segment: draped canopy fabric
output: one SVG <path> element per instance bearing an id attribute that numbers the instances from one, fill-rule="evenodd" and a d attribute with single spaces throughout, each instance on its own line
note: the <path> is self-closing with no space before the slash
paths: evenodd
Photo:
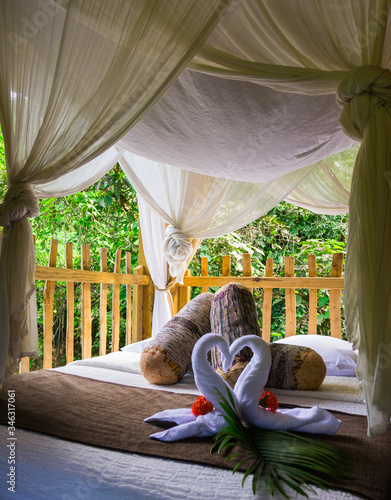
<path id="1" fill-rule="evenodd" d="M 23 344 L 24 337 L 33 332 L 27 313 L 34 288 L 34 248 L 30 226 L 26 217 L 36 215 L 37 210 L 29 210 L 35 198 L 32 186 L 41 186 L 51 181 L 57 186 L 61 178 L 91 161 L 110 147 L 135 123 L 146 113 L 181 72 L 215 26 L 229 2 L 224 0 L 163 1 L 119 0 L 115 3 L 104 0 L 4 0 L 0 9 L 0 117 L 5 146 L 9 190 L 0 209 L 0 225 L 4 226 L 0 252 L 0 322 L 3 326 L 0 341 L 0 381 L 15 371 L 21 355 L 38 349 L 38 341 L 31 342 L 29 351 Z M 56 193 L 63 192 L 63 186 Z M 84 186 L 77 182 L 79 189 Z"/>
<path id="2" fill-rule="evenodd" d="M 310 96 L 284 93 L 243 81 L 231 81 L 185 70 L 149 113 L 118 142 L 116 146 L 159 163 L 169 164 L 198 173 L 249 182 L 265 182 L 314 163 L 334 153 L 350 148 L 355 142 L 344 133 L 338 122 L 340 109 L 335 100 L 335 95 Z"/>
<path id="3" fill-rule="evenodd" d="M 37 215 L 36 196 L 64 195 L 91 184 L 118 160 L 145 203 L 145 228 L 154 224 L 148 210 L 170 225 L 164 245 L 168 261 L 180 279 L 191 250 L 187 238 L 211 237 L 232 230 L 260 215 L 282 199 L 325 213 L 341 213 L 350 208 L 345 298 L 348 336 L 360 350 L 358 371 L 368 409 L 368 431 L 371 436 L 388 428 L 391 411 L 391 393 L 386 389 L 391 377 L 391 262 L 388 255 L 391 244 L 391 210 L 390 195 L 391 141 L 391 33 L 390 0 L 303 0 L 161 1 L 124 0 L 113 3 L 106 0 L 5 0 L 1 5 L 0 16 L 0 117 L 5 142 L 9 190 L 0 212 L 4 230 L 0 255 L 0 320 L 12 326 L 1 335 L 1 368 L 8 350 L 9 374 L 23 351 L 21 341 L 28 332 L 26 318 L 33 287 L 33 247 L 27 217 Z M 349 196 L 349 183 L 344 182 L 328 156 L 348 148 L 361 141 Z M 157 286 L 163 289 L 165 275 L 160 273 Z"/>

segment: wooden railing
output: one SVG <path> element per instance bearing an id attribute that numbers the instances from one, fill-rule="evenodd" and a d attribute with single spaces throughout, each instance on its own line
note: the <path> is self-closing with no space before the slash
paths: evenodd
<path id="1" fill-rule="evenodd" d="M 210 287 L 220 287 L 231 282 L 239 282 L 250 288 L 264 288 L 262 315 L 262 336 L 266 341 L 270 341 L 272 310 L 272 299 L 273 289 L 285 289 L 286 322 L 285 331 L 285 336 L 296 335 L 296 289 L 309 289 L 308 334 L 317 334 L 317 290 L 324 289 L 329 290 L 330 332 L 331 336 L 341 338 L 341 293 L 344 286 L 344 280 L 342 276 L 343 264 L 343 253 L 337 253 L 333 255 L 331 273 L 331 277 L 317 277 L 316 264 L 316 259 L 314 255 L 308 255 L 308 277 L 294 277 L 294 257 L 285 257 L 284 276 L 273 276 L 273 259 L 267 259 L 265 277 L 251 276 L 251 254 L 243 254 L 243 276 L 235 277 L 230 275 L 231 257 L 227 256 L 222 256 L 222 276 L 208 276 L 208 257 L 201 258 L 201 276 L 191 276 L 189 271 L 186 272 L 183 286 L 176 286 L 172 291 L 175 313 L 185 305 L 190 299 L 190 287 L 202 287 L 202 292 L 207 292 Z"/>
<path id="2" fill-rule="evenodd" d="M 107 272 L 107 249 L 100 248 L 99 272 L 90 269 L 90 245 L 81 245 L 81 269 L 74 269 L 74 263 L 72 243 L 65 243 L 65 268 L 57 267 L 58 241 L 53 239 L 51 243 L 48 267 L 36 266 L 35 279 L 45 281 L 43 296 L 43 369 L 52 368 L 53 310 L 55 282 L 66 282 L 66 363 L 74 361 L 74 347 L 75 307 L 81 307 L 81 355 L 83 359 L 91 357 L 92 337 L 91 284 L 99 284 L 99 355 L 106 355 L 107 333 L 108 286 L 112 286 L 112 312 L 111 351 L 119 350 L 120 326 L 120 285 L 126 285 L 126 344 L 142 340 L 144 304 L 147 294 L 143 292 L 151 285 L 151 280 L 143 266 L 137 266 L 132 270 L 130 253 L 126 252 L 126 273 L 120 273 L 122 250 L 116 250 L 114 272 Z M 341 339 L 341 293 L 344 286 L 344 280 L 342 276 L 343 262 L 343 253 L 333 254 L 331 277 L 317 277 L 316 260 L 314 255 L 308 256 L 308 277 L 298 277 L 294 275 L 294 258 L 285 257 L 284 276 L 273 276 L 273 259 L 267 259 L 265 276 L 252 276 L 251 254 L 243 254 L 243 276 L 230 276 L 231 256 L 222 256 L 222 274 L 218 276 L 209 276 L 208 257 L 201 258 L 201 276 L 191 276 L 190 272 L 186 271 L 183 285 L 177 285 L 171 289 L 175 313 L 190 301 L 192 287 L 201 287 L 201 292 L 207 292 L 212 287 L 219 287 L 231 282 L 239 282 L 251 289 L 263 287 L 262 316 L 262 334 L 265 341 L 270 341 L 271 334 L 273 289 L 285 289 L 285 336 L 296 335 L 296 289 L 309 289 L 308 333 L 317 334 L 317 289 L 329 289 L 330 335 Z M 80 304 L 75 303 L 74 283 L 81 283 L 81 297 Z M 29 357 L 21 359 L 20 372 L 29 371 Z"/>
<path id="3" fill-rule="evenodd" d="M 108 286 L 113 286 L 112 299 L 112 334 L 111 351 L 119 350 L 120 316 L 120 285 L 126 285 L 126 344 L 142 340 L 143 287 L 150 284 L 150 278 L 144 274 L 143 266 L 137 266 L 132 270 L 130 253 L 126 251 L 126 273 L 120 273 L 122 250 L 116 250 L 114 272 L 107 272 L 107 248 L 100 248 L 100 271 L 91 271 L 90 266 L 90 245 L 81 245 L 81 269 L 73 269 L 73 248 L 72 243 L 66 243 L 65 250 L 65 256 L 66 268 L 56 267 L 58 248 L 58 240 L 52 239 L 50 248 L 49 261 L 49 267 L 37 266 L 35 272 L 35 279 L 45 281 L 43 296 L 43 369 L 52 368 L 53 311 L 55 282 L 66 282 L 67 310 L 66 315 L 66 363 L 74 361 L 74 328 L 75 304 L 74 283 L 81 282 L 81 353 L 82 359 L 91 357 L 92 341 L 91 283 L 100 284 L 100 307 L 99 355 L 106 354 L 107 332 L 107 308 Z M 24 357 L 21 362 L 20 371 L 24 372 L 29 371 L 29 357 Z"/>

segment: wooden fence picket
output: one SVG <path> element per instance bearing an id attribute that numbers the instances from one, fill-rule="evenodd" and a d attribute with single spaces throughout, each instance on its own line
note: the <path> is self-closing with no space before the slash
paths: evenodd
<path id="1" fill-rule="evenodd" d="M 179 285 L 178 288 L 178 310 L 180 310 L 190 301 L 191 297 L 191 288 L 188 286 Z M 191 274 L 190 270 L 186 270 L 184 276 L 186 277 L 191 276 Z"/>
<path id="2" fill-rule="evenodd" d="M 52 356 L 53 321 L 54 285 L 55 287 L 55 281 L 46 281 L 44 286 L 43 309 L 43 335 L 44 353 L 43 368 L 45 369 L 52 368 L 53 361 Z M 51 241 L 49 257 L 49 267 L 56 267 L 57 254 L 58 248 L 58 240 L 52 239 Z"/>
<path id="3" fill-rule="evenodd" d="M 132 323 L 132 342 L 137 342 L 142 340 L 143 312 L 143 292 L 142 287 L 138 285 L 134 285 L 133 290 L 133 300 Z M 138 276 L 143 274 L 144 266 L 139 265 L 134 268 L 133 273 L 134 276 Z"/>
<path id="4" fill-rule="evenodd" d="M 111 351 L 113 352 L 119 350 L 119 339 L 120 317 L 120 284 L 113 284 L 112 309 L 112 346 Z M 120 274 L 120 270 L 122 251 L 121 249 L 116 249 L 115 260 L 114 273 Z"/>
<path id="5" fill-rule="evenodd" d="M 67 308 L 66 338 L 66 363 L 71 363 L 74 359 L 74 311 L 75 307 L 74 302 L 74 283 L 68 281 L 66 284 Z M 65 251 L 66 269 L 73 269 L 73 246 L 71 242 L 67 242 L 65 247 Z"/>
<path id="6" fill-rule="evenodd" d="M 229 255 L 227 255 L 222 257 L 222 276 L 228 277 L 232 275 L 230 273 L 231 261 L 231 256 Z"/>
<path id="7" fill-rule="evenodd" d="M 129 283 L 126 287 L 126 344 L 130 344 L 132 340 L 132 314 L 131 309 L 132 299 L 131 290 L 131 286 Z M 126 251 L 126 272 L 128 275 L 132 275 L 131 253 Z"/>
<path id="8" fill-rule="evenodd" d="M 318 293 L 316 289 L 309 289 L 309 309 L 308 330 L 308 334 L 317 334 L 317 297 Z M 308 255 L 308 271 L 310 277 L 317 277 L 316 266 L 316 259 L 315 255 Z"/>
<path id="9" fill-rule="evenodd" d="M 286 322 L 285 337 L 292 336 L 296 334 L 296 301 L 295 288 L 286 288 L 285 291 L 286 317 Z M 294 277 L 294 257 L 285 257 L 285 261 L 284 274 L 285 277 Z"/>
<path id="10" fill-rule="evenodd" d="M 19 365 L 19 373 L 25 373 L 29 372 L 30 366 L 30 357 L 26 356 L 24 357 L 22 357 L 20 362 Z"/>
<path id="11" fill-rule="evenodd" d="M 100 283 L 100 303 L 99 307 L 100 317 L 100 336 L 99 351 L 99 355 L 106 355 L 107 337 L 107 283 Z M 100 272 L 107 272 L 107 248 L 100 248 L 99 252 L 100 258 Z"/>
<path id="12" fill-rule="evenodd" d="M 266 342 L 270 342 L 271 328 L 272 306 L 272 300 L 273 288 L 264 288 L 262 319 L 263 317 L 262 328 L 262 337 Z M 273 277 L 273 259 L 268 257 L 266 261 L 265 277 Z"/>
<path id="13" fill-rule="evenodd" d="M 91 287 L 90 283 L 82 282 L 81 307 L 81 343 L 82 359 L 91 358 L 92 342 L 92 332 L 91 309 Z M 84 243 L 81 247 L 81 268 L 85 271 L 90 271 L 90 246 Z"/>
<path id="14" fill-rule="evenodd" d="M 201 257 L 201 275 L 204 276 L 208 276 L 208 257 Z M 202 293 L 206 293 L 209 292 L 209 287 L 207 286 L 202 286 Z"/>
<path id="15" fill-rule="evenodd" d="M 244 254 L 243 255 L 243 276 L 246 277 L 251 277 L 252 275 L 251 258 L 251 254 L 247 253 L 246 253 Z M 253 292 L 253 288 L 251 287 L 249 287 L 250 291 Z"/>

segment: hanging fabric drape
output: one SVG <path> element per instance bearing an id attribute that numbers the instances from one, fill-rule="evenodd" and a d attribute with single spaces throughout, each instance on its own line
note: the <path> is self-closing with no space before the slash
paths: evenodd
<path id="1" fill-rule="evenodd" d="M 167 248 L 180 276 L 184 267 L 176 264 L 176 255 L 190 251 L 185 237 L 210 237 L 225 233 L 259 216 L 260 210 L 288 197 L 304 205 L 342 211 L 346 205 L 346 188 L 334 170 L 303 169 L 362 140 L 354 173 L 349 203 L 350 219 L 345 299 L 348 335 L 360 349 L 359 373 L 368 406 L 369 435 L 385 430 L 391 413 L 391 394 L 385 389 L 390 373 L 391 327 L 388 314 L 390 294 L 385 254 L 388 247 L 389 84 L 388 71 L 391 67 L 391 0 L 291 0 L 247 0 L 231 3 L 214 30 L 217 20 L 229 2 L 193 1 L 188 2 L 73 0 L 64 3 L 34 0 L 6 0 L 1 4 L 0 33 L 3 44 L 0 53 L 0 116 L 6 149 L 8 179 L 11 190 L 0 215 L 10 226 L 4 229 L 0 253 L 1 320 L 12 321 L 24 332 L 11 341 L 11 369 L 20 353 L 19 343 L 25 334 L 26 310 L 32 290 L 33 245 L 24 207 L 16 210 L 23 218 L 15 221 L 13 189 L 33 193 L 66 174 L 76 188 L 75 174 L 110 148 L 114 158 L 120 149 L 122 165 L 140 195 L 171 228 Z M 173 173 L 171 182 L 164 178 L 177 167 L 203 174 L 200 178 Z M 340 111 L 331 104 L 337 93 L 343 108 L 341 124 L 349 135 L 344 135 L 337 122 Z M 9 261 L 24 242 L 18 258 L 28 262 L 26 272 Z M 326 189 L 314 187 L 318 177 L 335 189 L 331 197 Z M 152 108 L 187 64 L 188 69 Z M 161 194 L 154 179 L 146 179 L 145 169 L 161 182 Z M 244 184 L 224 184 L 211 176 L 237 181 Z M 6 331 L 0 347 L 8 349 L 9 335 Z M 209 211 L 214 217 L 201 219 Z"/>
<path id="2" fill-rule="evenodd" d="M 391 245 L 391 104 L 391 71 L 370 66 L 358 68 L 342 81 L 338 90 L 338 101 L 343 108 L 341 115 L 341 122 L 347 134 L 362 141 L 354 172 L 350 206 L 348 252 L 346 262 L 346 297 L 347 335 L 357 349 L 366 354 L 359 356 L 357 372 L 361 380 L 365 400 L 372 403 L 368 408 L 368 415 L 371 425 L 371 433 L 375 435 L 386 430 L 390 423 L 391 407 L 391 397 L 389 389 L 389 382 L 391 378 L 391 282 L 389 278 L 391 271 L 390 255 Z"/>
<path id="3" fill-rule="evenodd" d="M 265 183 L 254 183 L 235 181 L 197 174 L 168 165 L 151 161 L 125 151 L 119 162 L 122 168 L 139 195 L 168 226 L 164 241 L 163 250 L 169 263 L 171 258 L 170 273 L 181 284 L 186 266 L 186 262 L 192 251 L 189 238 L 211 238 L 226 234 L 246 225 L 271 209 L 289 194 L 315 166 L 310 166 Z"/>
<path id="4" fill-rule="evenodd" d="M 31 0 L 6 0 L 0 4 L 0 36 L 2 43 L 0 54 L 0 119 L 5 145 L 9 191 L 1 208 L 1 218 L 5 226 L 1 242 L 0 259 L 0 322 L 2 326 L 0 341 L 1 352 L 0 381 L 14 372 L 22 355 L 27 353 L 22 346 L 23 339 L 30 333 L 36 337 L 30 344 L 37 352 L 36 318 L 29 318 L 34 287 L 34 268 L 35 256 L 31 230 L 27 217 L 37 214 L 22 207 L 15 216 L 15 206 L 23 204 L 22 192 L 34 193 L 34 187 L 53 181 L 58 188 L 54 195 L 67 193 L 59 179 L 89 162 L 109 148 L 144 115 L 176 78 L 212 30 L 228 5 L 230 0 L 175 2 L 158 0 L 146 2 L 141 0 L 110 2 L 102 0 L 70 0 L 66 2 Z M 81 185 L 72 175 L 73 189 Z"/>
<path id="5" fill-rule="evenodd" d="M 315 169 L 307 176 L 303 180 L 284 200 L 290 203 L 312 211 L 316 213 L 333 215 L 344 214 L 348 212 L 349 197 L 354 163 L 352 160 L 344 162 L 343 168 L 340 168 L 330 157 L 318 163 Z"/>
<path id="6" fill-rule="evenodd" d="M 169 292 L 166 292 L 166 288 L 168 277 L 167 263 L 162 252 L 162 244 L 165 237 L 165 224 L 150 208 L 140 195 L 138 197 L 139 216 L 140 224 L 140 229 L 143 239 L 143 246 L 146 262 L 153 282 L 155 286 L 154 303 L 152 319 L 152 336 L 155 336 L 163 325 L 172 317 L 172 312 L 169 299 Z"/>
<path id="7" fill-rule="evenodd" d="M 230 11 L 211 36 L 192 64 L 193 69 L 224 77 L 244 79 L 279 90 L 312 95 L 338 92 L 338 102 L 344 106 L 340 121 L 348 135 L 362 142 L 355 168 L 351 191 L 345 298 L 346 321 L 348 336 L 360 350 L 358 374 L 364 391 L 368 417 L 368 434 L 373 435 L 386 430 L 390 423 L 391 409 L 391 393 L 386 389 L 390 379 L 391 331 L 389 308 L 391 298 L 388 253 L 390 246 L 388 169 L 390 164 L 390 150 L 389 94 L 391 90 L 388 70 L 391 66 L 389 17 L 390 1 L 364 2 L 303 2 L 243 2 L 234 17 Z M 298 9 L 302 30 L 295 30 L 289 19 Z M 242 36 L 251 27 L 252 37 Z M 335 15 L 329 15 L 334 9 Z"/>
<path id="8" fill-rule="evenodd" d="M 250 182 L 262 182 L 269 181 L 292 171 L 315 163 L 335 153 L 351 148 L 356 142 L 345 134 L 338 122 L 340 111 L 333 95 L 312 96 L 284 93 L 243 81 L 233 81 L 185 70 L 152 109 L 117 143 L 118 147 L 159 163 L 168 164 L 205 175 Z"/>
<path id="9" fill-rule="evenodd" d="M 363 68 L 362 72 L 372 74 L 369 65 L 387 69 L 391 67 L 390 0 L 356 2 L 333 0 L 329 2 L 296 0 L 291 2 L 265 0 L 259 3 L 249 0 L 231 6 L 204 46 L 189 65 L 189 69 L 219 77 L 226 85 L 226 79 L 251 82 L 280 91 L 311 96 L 336 93 L 340 82 L 346 78 L 350 81 L 353 68 Z M 382 248 L 386 248 L 387 238 L 382 230 L 369 232 L 369 224 L 365 224 L 363 229 L 364 235 L 359 237 L 361 222 L 358 215 L 351 217 L 349 236 L 349 255 L 346 271 L 346 294 L 347 325 L 349 336 L 360 349 L 360 367 L 371 364 L 376 380 L 376 395 L 369 368 L 366 373 L 360 368 L 359 374 L 367 396 L 369 434 L 373 435 L 383 430 L 385 423 L 389 424 L 391 396 L 383 390 L 389 371 L 382 362 L 383 351 L 390 357 L 391 329 L 388 325 L 388 273 L 377 272 L 378 263 L 370 257 L 372 245 L 376 242 Z M 358 187 L 365 184 L 363 171 L 372 169 L 375 161 L 380 172 L 384 170 L 387 159 L 387 154 L 366 154 L 368 147 L 363 145 L 364 153 L 360 153 L 353 180 L 350 208 L 359 204 L 358 197 L 364 196 Z M 367 296 L 364 290 L 365 276 L 376 277 L 376 286 L 385 292 L 384 302 L 365 301 L 356 297 L 357 289 L 354 285 L 356 279 L 359 287 L 358 295 Z M 378 203 L 362 203 L 367 209 L 366 219 L 373 221 L 381 209 L 387 214 L 387 199 L 381 195 Z M 382 326 L 382 341 L 383 349 L 379 347 L 378 338 L 372 339 L 372 328 L 363 318 L 375 316 Z M 365 134 L 363 123 L 367 123 L 367 106 L 363 103 L 363 108 L 356 111 L 357 127 Z M 364 250 L 360 252 L 369 259 L 361 264 L 357 254 L 350 251 L 359 239 Z M 346 203 L 346 193 L 340 188 L 339 197 L 339 209 L 343 211 Z M 377 140 L 387 141 L 387 124 Z M 295 17 L 299 11 L 301 30 L 292 21 Z M 380 94 L 378 88 L 376 96 L 384 99 L 387 87 Z M 225 165 L 226 176 L 236 175 Z M 220 175 L 217 169 L 209 168 L 209 174 Z M 273 128 L 276 135 L 282 132 L 282 126 Z M 360 139 L 362 134 L 349 134 L 356 140 Z M 249 170 L 240 171 L 240 164 L 238 170 L 243 178 Z M 326 195 L 322 195 L 326 208 L 329 203 Z M 368 93 L 365 86 L 357 92 Z M 303 195 L 303 191 L 295 194 L 296 199 Z M 352 101 L 361 103 L 362 99 L 356 97 Z M 359 167 L 365 160 L 369 162 L 365 167 Z M 381 228 L 381 222 L 373 227 Z"/>
<path id="10" fill-rule="evenodd" d="M 389 20 L 390 0 L 363 1 L 315 0 L 311 2 L 304 0 L 296 0 L 289 2 L 282 0 L 264 0 L 260 2 L 246 0 L 237 5 L 232 6 L 188 67 L 194 70 L 222 77 L 249 81 L 285 92 L 313 95 L 335 94 L 340 82 L 350 70 L 361 65 L 372 64 L 389 67 L 391 63 Z M 300 12 L 300 29 L 293 21 Z"/>
<path id="11" fill-rule="evenodd" d="M 167 261 L 162 251 L 163 243 L 166 237 L 166 225 L 144 200 L 141 196 L 138 196 L 140 227 L 143 238 L 143 246 L 145 259 L 155 288 L 152 324 L 152 336 L 155 336 L 173 315 L 173 303 L 171 293 L 171 289 L 178 281 L 174 278 L 169 279 Z M 194 239 L 190 242 L 192 250 L 190 255 L 185 263 L 186 269 L 193 255 L 199 246 L 202 240 L 198 239 Z"/>
<path id="12" fill-rule="evenodd" d="M 127 152 L 118 161 L 138 194 L 141 230 L 143 235 L 144 252 L 151 277 L 156 287 L 152 331 L 154 336 L 170 318 L 169 295 L 165 290 L 167 283 L 167 261 L 170 265 L 170 273 L 181 284 L 190 256 L 195 252 L 189 238 L 212 238 L 231 232 L 245 225 L 267 212 L 289 194 L 321 165 L 306 167 L 269 182 L 254 184 L 201 175 L 171 166 L 157 163 Z M 175 248 L 172 252 L 176 258 L 170 263 L 169 246 Z"/>

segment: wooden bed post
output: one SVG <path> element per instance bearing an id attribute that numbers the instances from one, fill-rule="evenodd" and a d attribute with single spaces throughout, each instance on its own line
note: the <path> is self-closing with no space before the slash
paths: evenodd
<path id="1" fill-rule="evenodd" d="M 342 338 L 341 327 L 341 289 L 330 289 L 329 296 L 330 322 L 330 333 L 331 337 Z M 333 256 L 331 273 L 331 277 L 341 277 L 343 268 L 343 253 L 334 253 Z"/>
<path id="2" fill-rule="evenodd" d="M 111 351 L 114 352 L 119 350 L 120 321 L 120 284 L 117 283 L 113 285 L 112 306 L 112 342 Z M 115 258 L 114 273 L 120 273 L 122 250 L 117 248 Z"/>
<path id="3" fill-rule="evenodd" d="M 262 337 L 265 342 L 270 342 L 271 327 L 272 307 L 272 300 L 273 288 L 264 288 L 262 319 L 263 317 L 262 326 Z M 266 262 L 265 277 L 273 277 L 273 258 L 267 258 Z"/>
<path id="4" fill-rule="evenodd" d="M 141 302 L 140 307 L 142 304 L 142 339 L 150 338 L 152 334 L 152 317 L 154 301 L 154 287 L 151 280 L 151 284 L 148 286 L 144 286 L 140 287 L 140 295 L 139 299 Z M 149 269 L 147 265 L 143 248 L 143 242 L 141 230 L 141 226 L 139 229 L 139 241 L 138 264 L 143 266 L 143 274 L 150 277 Z M 133 342 L 135 341 L 133 338 Z"/>
<path id="5" fill-rule="evenodd" d="M 67 298 L 67 314 L 66 337 L 66 363 L 71 363 L 74 359 L 74 293 L 74 282 L 66 282 Z M 65 249 L 66 269 L 73 269 L 73 246 L 71 242 L 66 242 Z"/>
<path id="6" fill-rule="evenodd" d="M 296 297 L 294 288 L 286 288 L 285 291 L 286 317 L 286 330 L 285 337 L 292 336 L 296 334 Z M 284 277 L 294 277 L 294 257 L 285 257 L 285 264 Z"/>

